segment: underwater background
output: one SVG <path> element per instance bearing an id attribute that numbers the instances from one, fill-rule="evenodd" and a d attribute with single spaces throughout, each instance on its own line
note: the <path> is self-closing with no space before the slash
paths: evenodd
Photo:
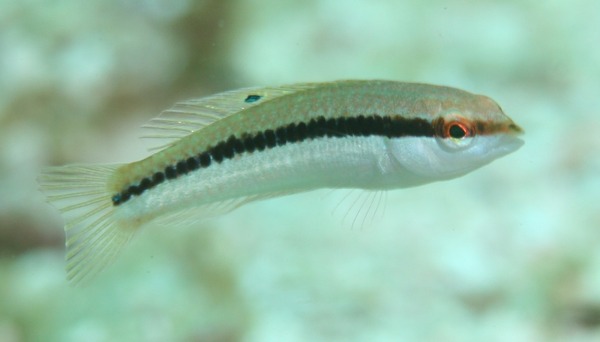
<path id="1" fill-rule="evenodd" d="M 125 0 L 115 1 L 0 1 L 0 342 L 33 341 L 592 341 L 600 339 L 600 4 L 594 0 L 554 1 L 341 1 L 259 1 Z M 70 288 L 65 279 L 63 220 L 37 190 L 36 177 L 45 165 L 128 162 L 147 157 L 139 126 L 176 102 L 235 88 L 357 78 L 422 82 L 447 85 L 490 96 L 526 131 L 524 148 L 460 179 L 385 193 L 385 206 L 372 193 L 323 190 L 253 203 L 221 217 L 182 227 L 148 226 L 139 233 L 116 263 L 84 288 Z M 377 216 L 357 225 L 353 217 L 370 205 L 378 206 Z"/>

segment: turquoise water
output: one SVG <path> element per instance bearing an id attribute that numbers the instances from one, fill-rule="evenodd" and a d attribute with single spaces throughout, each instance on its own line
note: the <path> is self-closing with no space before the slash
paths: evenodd
<path id="1" fill-rule="evenodd" d="M 600 62 L 600 2 L 587 0 L 565 2 L 421 1 L 399 2 L 297 1 L 121 1 L 109 5 L 97 0 L 84 3 L 27 1 L 0 3 L 0 341 L 318 341 L 585 341 L 600 338 L 600 212 L 600 143 L 598 109 Z M 320 191 L 251 204 L 223 217 L 185 227 L 150 226 L 140 233 L 115 265 L 84 288 L 71 288 L 65 282 L 62 222 L 57 212 L 45 204 L 34 180 L 42 166 L 80 162 L 127 162 L 147 156 L 138 126 L 177 101 L 241 87 L 355 78 L 376 78 L 444 84 L 491 96 L 526 131 L 524 148 L 462 178 L 418 188 L 389 192 L 382 214 L 363 225 L 352 225 L 356 193 Z"/>

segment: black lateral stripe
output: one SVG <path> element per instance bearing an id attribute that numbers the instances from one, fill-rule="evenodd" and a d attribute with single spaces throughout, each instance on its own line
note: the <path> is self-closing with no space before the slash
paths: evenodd
<path id="1" fill-rule="evenodd" d="M 420 137 L 435 137 L 435 125 L 425 119 L 415 118 L 408 119 L 398 116 L 359 115 L 355 117 L 347 117 L 327 118 L 323 117 L 313 118 L 308 122 L 291 123 L 287 125 L 254 133 L 244 133 L 239 137 L 232 135 L 201 152 L 197 156 L 188 157 L 172 165 L 167 166 L 162 172 L 156 172 L 150 177 L 144 178 L 136 185 L 131 185 L 112 197 L 113 205 L 117 206 L 127 201 L 133 196 L 137 196 L 165 181 L 174 179 L 195 170 L 209 167 L 213 162 L 220 163 L 237 155 L 259 151 L 311 139 L 326 137 L 372 136 L 383 136 L 389 138 L 395 138 L 411 136 Z"/>

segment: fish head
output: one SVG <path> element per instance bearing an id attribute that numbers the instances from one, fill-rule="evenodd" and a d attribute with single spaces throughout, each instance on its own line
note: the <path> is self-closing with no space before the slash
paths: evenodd
<path id="1" fill-rule="evenodd" d="M 439 109 L 431 118 L 433 136 L 424 136 L 406 137 L 390 140 L 389 149 L 396 162 L 404 169 L 411 173 L 413 183 L 417 184 L 458 177 L 481 167 L 520 148 L 524 143 L 519 136 L 523 134 L 523 130 L 509 118 L 495 102 L 487 97 L 479 95 L 471 95 L 472 99 L 468 105 L 462 103 L 438 104 Z"/>

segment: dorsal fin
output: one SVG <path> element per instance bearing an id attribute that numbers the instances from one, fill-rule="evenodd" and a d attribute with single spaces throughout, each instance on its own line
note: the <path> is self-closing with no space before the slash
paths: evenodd
<path id="1" fill-rule="evenodd" d="M 276 87 L 254 88 L 246 88 L 225 92 L 202 98 L 180 102 L 166 110 L 143 126 L 145 133 L 141 138 L 153 141 L 149 149 L 154 152 L 168 147 L 182 138 L 189 135 L 218 120 L 251 107 L 256 106 L 279 97 L 315 87 L 318 83 L 306 83 Z"/>

